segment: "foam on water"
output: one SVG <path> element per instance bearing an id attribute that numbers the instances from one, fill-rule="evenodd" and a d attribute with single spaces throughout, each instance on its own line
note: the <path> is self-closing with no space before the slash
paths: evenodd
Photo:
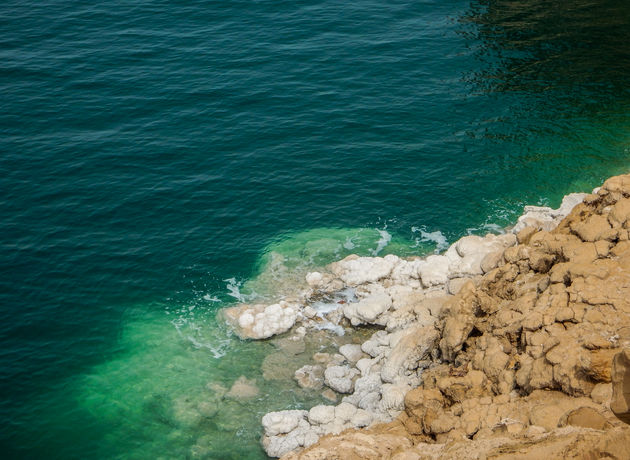
<path id="1" fill-rule="evenodd" d="M 448 241 L 445 235 L 439 230 L 434 231 L 432 232 L 428 231 L 423 227 L 417 227 L 415 226 L 410 230 L 414 233 L 419 233 L 420 237 L 416 241 L 418 245 L 420 242 L 429 243 L 435 243 L 435 253 L 440 252 L 447 249 L 449 245 Z"/>
<path id="2" fill-rule="evenodd" d="M 391 234 L 384 229 L 382 230 L 378 230 L 378 232 L 380 236 L 380 238 L 377 242 L 377 247 L 373 250 L 371 251 L 372 255 L 376 256 L 388 245 L 392 238 Z"/>

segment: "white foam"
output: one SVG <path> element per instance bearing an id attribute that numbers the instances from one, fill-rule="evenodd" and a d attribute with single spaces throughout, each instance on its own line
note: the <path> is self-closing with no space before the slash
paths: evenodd
<path id="1" fill-rule="evenodd" d="M 221 301 L 218 297 L 214 296 L 212 296 L 209 294 L 205 294 L 202 299 L 211 302 L 221 302 Z"/>
<path id="2" fill-rule="evenodd" d="M 376 249 L 371 251 L 372 255 L 376 256 L 388 245 L 392 238 L 391 234 L 384 229 L 382 230 L 377 230 L 381 237 L 378 241 Z"/>
<path id="3" fill-rule="evenodd" d="M 325 302 L 319 301 L 312 304 L 311 307 L 317 311 L 317 316 L 323 317 L 323 316 L 340 308 L 342 306 L 335 301 L 329 302 Z"/>
<path id="4" fill-rule="evenodd" d="M 171 321 L 179 336 L 183 339 L 191 343 L 195 348 L 199 349 L 204 348 L 209 350 L 215 359 L 218 359 L 226 355 L 227 351 L 229 350 L 230 340 L 229 336 L 221 338 L 216 336 L 212 337 L 212 342 L 202 341 L 189 333 L 182 330 L 184 327 L 194 333 L 200 334 L 202 328 L 186 318 L 180 317 L 175 320 Z"/>
<path id="5" fill-rule="evenodd" d="M 327 314 L 341 308 L 344 304 L 356 302 L 357 300 L 354 288 L 347 287 L 335 293 L 335 297 L 331 301 L 327 302 L 323 301 L 319 301 L 312 304 L 311 307 L 317 311 L 317 316 L 323 318 Z"/>
<path id="6" fill-rule="evenodd" d="M 448 248 L 449 244 L 447 239 L 443 233 L 439 230 L 429 232 L 422 228 L 413 226 L 411 229 L 413 233 L 418 233 L 419 231 L 420 235 L 419 242 L 431 242 L 436 244 L 436 252 L 442 251 Z"/>
<path id="7" fill-rule="evenodd" d="M 245 296 L 240 292 L 240 288 L 242 284 L 242 281 L 238 281 L 234 278 L 230 278 L 228 279 L 222 280 L 227 283 L 226 287 L 228 291 L 228 295 L 235 298 L 241 302 L 246 302 Z"/>
<path id="8" fill-rule="evenodd" d="M 344 243 L 343 246 L 345 249 L 350 250 L 354 249 L 356 246 L 352 240 L 351 236 L 350 238 L 349 236 Z"/>
<path id="9" fill-rule="evenodd" d="M 315 329 L 320 330 L 328 330 L 332 332 L 333 332 L 339 336 L 341 336 L 345 335 L 345 331 L 343 327 L 341 326 L 328 321 L 322 323 L 318 323 L 316 326 L 315 324 Z"/>

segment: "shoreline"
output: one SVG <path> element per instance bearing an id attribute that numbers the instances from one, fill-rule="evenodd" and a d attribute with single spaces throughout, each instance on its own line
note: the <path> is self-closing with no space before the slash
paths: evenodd
<path id="1" fill-rule="evenodd" d="M 342 396 L 342 403 L 335 405 L 318 405 L 308 410 L 288 410 L 268 413 L 262 420 L 264 431 L 262 443 L 268 455 L 278 457 L 314 445 L 323 437 L 333 437 L 347 430 L 366 429 L 398 421 L 408 415 L 408 396 L 424 385 L 436 367 L 454 363 L 464 366 L 458 356 L 473 330 L 465 331 L 471 321 L 449 318 L 454 302 L 461 301 L 484 287 L 488 277 L 496 276 L 536 234 L 548 234 L 567 224 L 561 223 L 584 199 L 594 201 L 598 197 L 612 195 L 605 186 L 591 194 L 575 193 L 565 196 L 560 207 L 555 210 L 547 207 L 527 206 L 514 227 L 499 235 L 466 236 L 454 243 L 442 254 L 404 259 L 391 255 L 380 257 L 349 256 L 327 266 L 325 271 L 307 273 L 303 289 L 297 296 L 284 299 L 274 304 L 240 305 L 222 310 L 222 315 L 244 339 L 266 339 L 280 334 L 292 342 L 300 342 L 311 330 L 374 327 L 379 328 L 369 339 L 360 343 L 347 343 L 339 348 L 339 353 L 313 357 L 313 362 L 295 370 L 295 378 L 302 388 L 323 389 L 332 397 Z M 504 404 L 520 400 L 515 394 L 527 386 L 520 382 L 517 370 L 507 370 L 508 361 L 518 354 L 504 343 L 492 345 L 501 349 L 494 359 L 500 369 L 493 374 L 491 397 L 501 397 Z M 553 267 L 553 257 L 543 255 L 521 268 L 544 275 Z M 469 364 L 465 374 L 470 381 L 468 385 L 490 379 L 484 372 L 484 363 Z M 457 428 L 455 421 L 452 428 L 441 427 L 435 432 L 423 429 L 413 435 L 432 436 L 434 441 Z M 462 436 L 469 439 L 478 434 L 478 429 Z M 558 390 L 553 377 L 549 389 Z M 533 425 L 522 423 L 524 432 Z"/>

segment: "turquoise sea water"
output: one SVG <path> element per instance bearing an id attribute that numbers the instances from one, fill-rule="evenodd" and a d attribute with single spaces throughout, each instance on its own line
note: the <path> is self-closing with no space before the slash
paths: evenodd
<path id="1" fill-rule="evenodd" d="M 609 175 L 627 171 L 630 160 L 630 4 L 620 0 L 582 0 L 290 1 L 4 1 L 0 6 L 0 386 L 0 449 L 3 458 L 236 458 L 265 458 L 258 444 L 260 416 L 267 411 L 320 403 L 321 397 L 284 381 L 265 379 L 260 364 L 286 354 L 278 344 L 242 342 L 215 318 L 216 311 L 243 298 L 272 297 L 308 271 L 352 252 L 411 255 L 438 250 L 466 233 L 480 233 L 513 223 L 524 204 L 558 204 L 564 193 L 589 190 Z M 216 385 L 228 387 L 241 375 L 258 382 L 260 396 L 248 402 L 220 399 Z M 327 349 L 313 336 L 312 349 Z"/>

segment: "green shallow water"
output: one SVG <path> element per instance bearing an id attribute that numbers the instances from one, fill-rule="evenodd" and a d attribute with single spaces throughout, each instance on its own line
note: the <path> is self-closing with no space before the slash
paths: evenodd
<path id="1" fill-rule="evenodd" d="M 258 444 L 260 415 L 272 409 L 309 406 L 322 400 L 319 394 L 300 391 L 292 381 L 264 380 L 262 366 L 267 355 L 279 353 L 278 344 L 239 341 L 215 318 L 218 310 L 242 300 L 269 299 L 294 291 L 306 272 L 351 253 L 418 255 L 440 250 L 464 234 L 489 232 L 513 223 L 525 204 L 558 205 L 564 193 L 590 190 L 611 174 L 627 172 L 630 156 L 630 28 L 630 6 L 622 0 L 438 0 L 378 2 L 286 1 L 165 2 L 153 0 L 135 2 L 7 1 L 0 6 L 0 91 L 0 395 L 0 450 L 5 458 L 265 458 Z M 219 397 L 218 385 L 229 388 L 241 375 L 256 382 L 261 393 L 245 403 Z M 289 357 L 297 367 L 312 351 L 328 345 L 315 335 L 308 351 Z"/>

